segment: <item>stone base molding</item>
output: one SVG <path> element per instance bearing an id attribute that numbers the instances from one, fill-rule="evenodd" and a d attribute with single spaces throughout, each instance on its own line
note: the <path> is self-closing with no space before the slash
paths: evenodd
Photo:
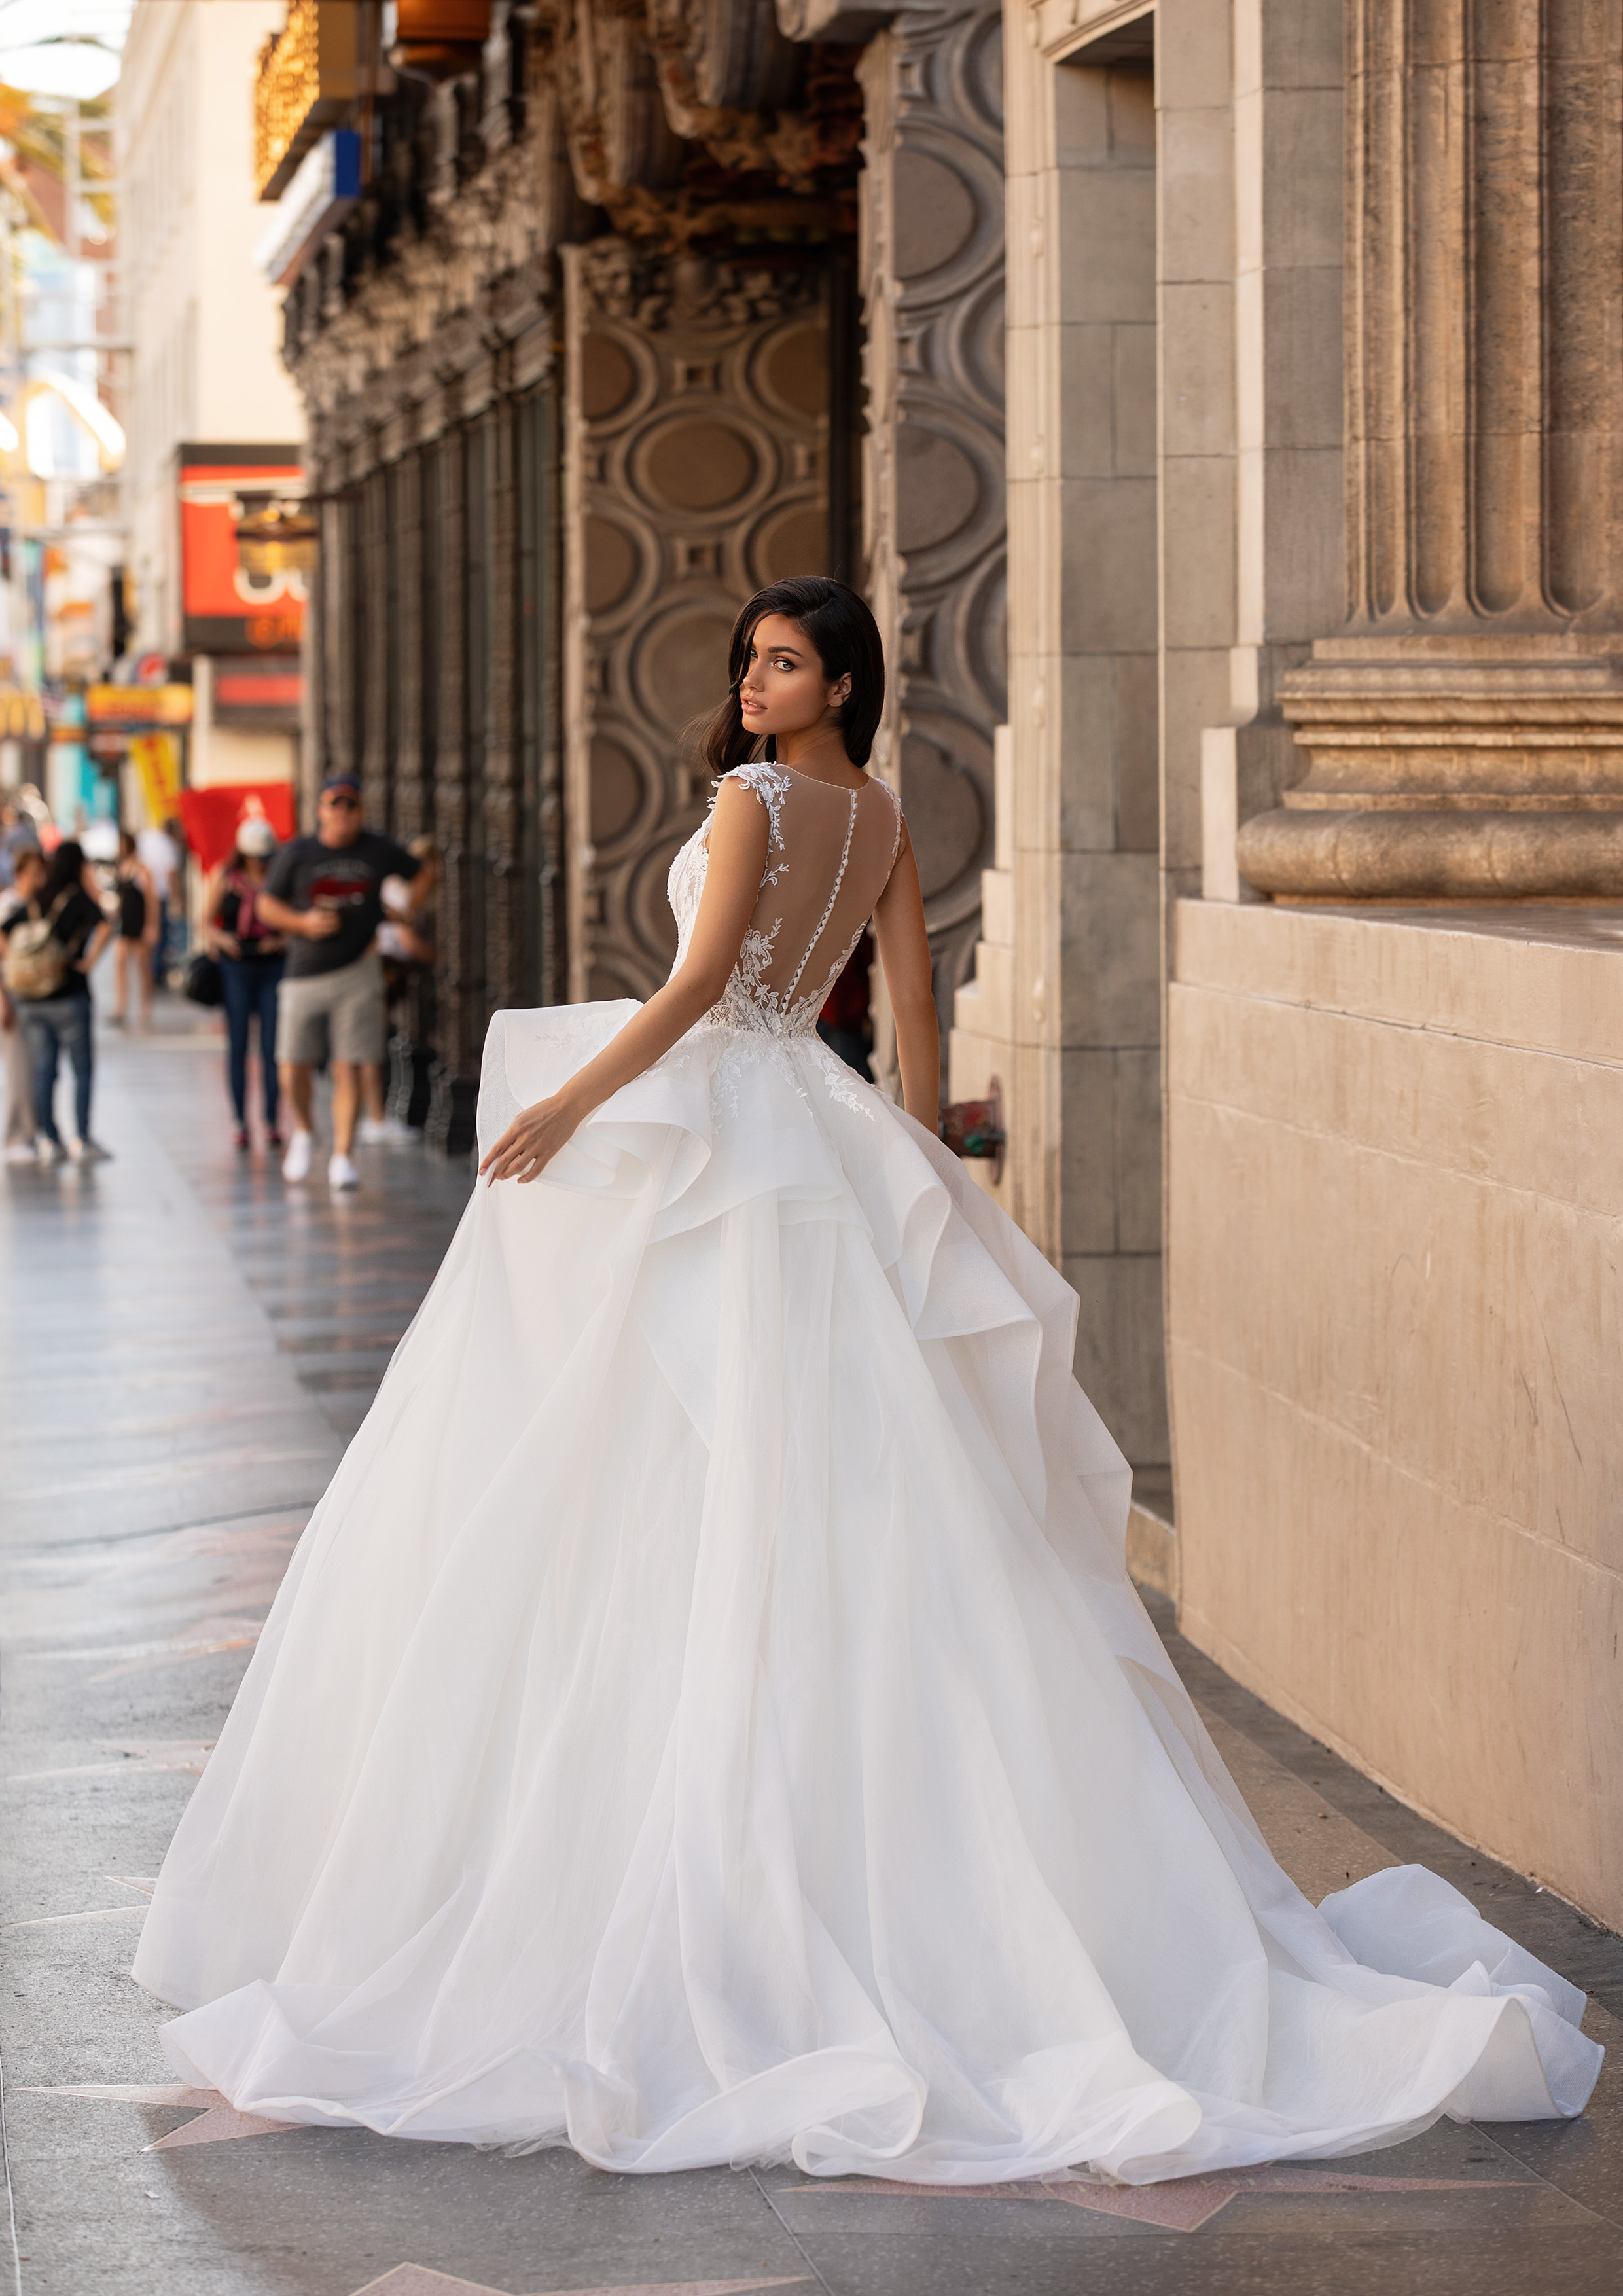
<path id="1" fill-rule="evenodd" d="M 1282 898 L 1488 901 L 1623 898 L 1623 811 L 1600 816 L 1533 811 L 1513 813 L 1307 810 L 1278 810 L 1254 818 L 1240 832 L 1240 868 L 1253 888 Z"/>
<path id="2" fill-rule="evenodd" d="M 1247 822 L 1239 835 L 1239 868 L 1259 892 L 1310 898 L 1609 898 L 1623 895 L 1623 652 L 1615 636 L 1535 634 L 1322 641 L 1311 663 L 1282 681 L 1281 707 L 1310 764 L 1306 778 L 1285 794 L 1282 807 Z"/>

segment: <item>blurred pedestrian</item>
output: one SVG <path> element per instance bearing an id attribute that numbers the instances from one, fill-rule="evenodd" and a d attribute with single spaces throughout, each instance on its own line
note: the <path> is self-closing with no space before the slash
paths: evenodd
<path id="1" fill-rule="evenodd" d="M 433 946 L 418 927 L 422 908 L 431 891 L 436 868 L 434 840 L 425 835 L 413 839 L 407 849 L 422 866 L 414 885 L 396 875 L 386 878 L 381 889 L 383 916 L 375 942 L 381 961 L 385 1018 L 383 1034 L 387 1055 L 392 1033 L 392 1013 L 410 971 L 433 963 Z M 362 1070 L 361 1087 L 364 1111 L 357 1133 L 362 1144 L 407 1147 L 422 1144 L 424 1134 L 400 1113 L 387 1111 L 388 1059 Z"/>
<path id="2" fill-rule="evenodd" d="M 118 910 L 113 963 L 115 1005 L 111 1017 L 113 1026 L 125 1027 L 133 1003 L 143 1028 L 151 1025 L 152 980 L 152 955 L 159 937 L 159 906 L 151 873 L 138 855 L 135 840 L 128 831 L 119 831 L 115 880 Z"/>
<path id="3" fill-rule="evenodd" d="M 15 882 L 18 860 L 23 854 L 40 851 L 37 829 L 32 818 L 13 801 L 7 800 L 0 808 L 0 889 L 11 889 Z"/>
<path id="4" fill-rule="evenodd" d="M 361 1072 L 366 1064 L 381 1062 L 385 1050 L 381 963 L 373 945 L 382 912 L 381 886 L 389 875 L 413 881 L 422 873 L 420 860 L 395 841 L 363 828 L 359 784 L 352 775 L 330 776 L 320 792 L 316 835 L 293 839 L 277 853 L 257 906 L 268 926 L 288 936 L 290 946 L 279 1000 L 278 1033 L 283 1082 L 294 1115 L 283 1175 L 292 1183 L 307 1177 L 313 1153 L 312 1108 L 314 1069 L 324 1057 L 330 1062 L 332 1084 L 332 1147 L 328 1167 L 329 1185 L 340 1190 L 359 1184 L 351 1152 L 359 1109 Z"/>
<path id="5" fill-rule="evenodd" d="M 5 1160 L 11 1165 L 37 1161 L 31 1056 L 17 1003 L 0 984 L 0 1034 L 4 1036 L 5 1071 Z M 44 887 L 49 864 L 37 846 L 23 846 L 15 855 L 12 886 L 0 917 L 0 931 L 13 914 L 25 911 Z"/>
<path id="6" fill-rule="evenodd" d="M 287 940 L 266 923 L 259 906 L 276 843 L 275 832 L 264 816 L 250 816 L 239 824 L 232 856 L 212 874 L 204 901 L 205 932 L 220 971 L 228 1034 L 228 1083 L 236 1119 L 235 1146 L 244 1152 L 250 1146 L 248 1111 L 248 1063 L 250 1027 L 257 1019 L 266 1145 L 280 1148 L 277 1043 L 277 996 L 284 968 Z"/>
<path id="7" fill-rule="evenodd" d="M 158 908 L 156 935 L 152 952 L 152 970 L 154 985 L 163 985 L 170 956 L 171 923 L 170 906 L 175 890 L 175 880 L 182 866 L 182 849 L 173 832 L 175 824 L 143 828 L 136 840 L 137 853 L 147 870 Z"/>
<path id="8" fill-rule="evenodd" d="M 30 1047 L 37 1160 L 49 1164 L 62 1147 L 54 1116 L 54 1093 L 60 1055 L 67 1053 L 74 1075 L 74 1125 L 66 1144 L 66 1154 L 76 1163 L 102 1160 L 109 1152 L 93 1139 L 90 1130 L 93 1073 L 92 1004 L 88 977 L 113 928 L 86 884 L 87 863 L 77 840 L 59 842 L 37 894 L 6 920 L 3 929 L 6 945 L 4 975 L 6 991 L 17 1006 Z"/>

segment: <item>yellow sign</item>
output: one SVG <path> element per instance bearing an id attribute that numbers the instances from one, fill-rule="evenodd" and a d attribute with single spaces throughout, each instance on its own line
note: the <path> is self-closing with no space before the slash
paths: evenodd
<path id="1" fill-rule="evenodd" d="M 46 726 L 42 700 L 37 693 L 29 692 L 10 685 L 0 685 L 0 736 L 40 741 L 45 738 Z"/>
<path id="2" fill-rule="evenodd" d="M 129 745 L 129 755 L 139 774 L 149 823 L 156 827 L 178 816 L 181 782 L 179 744 L 173 734 L 149 733 L 134 735 Z"/>
<path id="3" fill-rule="evenodd" d="M 86 719 L 92 728 L 190 725 L 193 712 L 193 689 L 189 684 L 173 683 L 153 687 L 96 685 L 86 689 Z"/>
<path id="4" fill-rule="evenodd" d="M 261 201 L 279 199 L 305 154 L 327 127 L 339 124 L 350 102 L 364 92 L 357 37 L 364 12 L 374 39 L 381 19 L 379 8 L 363 12 L 352 0 L 289 0 L 285 27 L 268 38 L 259 53 L 254 94 L 254 168 L 257 194 Z M 372 92 L 380 94 L 390 76 L 373 70 Z"/>

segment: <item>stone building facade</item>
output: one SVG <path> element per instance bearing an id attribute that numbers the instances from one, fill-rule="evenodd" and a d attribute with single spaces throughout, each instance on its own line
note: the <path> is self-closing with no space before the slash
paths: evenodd
<path id="1" fill-rule="evenodd" d="M 1009 1140 L 994 1192 L 1078 1290 L 1078 1369 L 1138 1472 L 1135 1563 L 1178 1596 L 1184 1630 L 1252 1686 L 1406 1798 L 1614 1923 L 1623 1916 L 1619 1724 L 1604 1687 L 1623 1617 L 1617 1315 L 1623 609 L 1617 577 L 1623 332 L 1623 0 L 927 0 L 897 10 L 805 0 L 561 0 L 479 9 L 480 43 L 424 54 L 406 39 L 377 101 L 371 186 L 288 298 L 288 358 L 306 396 L 326 529 L 313 761 L 357 761 L 376 816 L 435 834 L 447 869 L 432 1040 L 439 1136 L 463 1140 L 485 1018 L 498 1002 L 644 992 L 669 959 L 664 869 L 705 801 L 682 727 L 713 695 L 736 602 L 773 573 L 827 568 L 864 586 L 884 627 L 894 685 L 874 762 L 898 784 L 922 856 L 955 1100 L 1000 1095 Z"/>
<path id="2" fill-rule="evenodd" d="M 729 624 L 748 591 L 782 573 L 825 570 L 872 584 L 896 668 L 879 761 L 913 799 L 945 1018 L 974 957 L 981 867 L 991 858 L 994 732 L 1004 713 L 1002 22 L 981 0 L 934 0 L 891 17 L 774 14 L 768 0 L 657 0 L 644 10 L 579 0 L 492 4 L 399 10 L 400 42 L 343 114 L 368 123 L 370 177 L 358 205 L 311 258 L 286 298 L 286 357 L 309 406 L 311 475 L 325 521 L 307 750 L 310 775 L 347 762 L 364 775 L 370 816 L 402 834 L 432 833 L 442 862 L 437 977 L 416 1017 L 434 1075 L 432 1136 L 466 1144 L 488 1014 L 501 1003 L 649 993 L 674 949 L 664 873 L 709 798 L 683 730 L 720 694 Z M 293 0 L 284 42 L 320 23 L 320 0 Z M 260 95 L 281 68 L 267 52 Z"/>

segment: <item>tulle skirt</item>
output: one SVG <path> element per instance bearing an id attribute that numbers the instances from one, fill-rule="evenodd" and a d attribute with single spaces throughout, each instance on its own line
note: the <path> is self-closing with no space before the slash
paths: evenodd
<path id="1" fill-rule="evenodd" d="M 1086 2169 L 1135 2183 L 1278 2158 L 1339 2156 L 1397 2142 L 1441 2116 L 1527 2120 L 1581 2112 L 1602 2054 L 1577 2030 L 1585 2000 L 1422 1868 L 1392 1868 L 1311 1907 L 1268 1854 L 1124 1573 L 1128 1469 L 1070 1374 L 1075 1295 L 930 1136 L 835 1063 L 816 1039 L 701 1029 L 600 1110 L 538 1183 L 478 1187 L 441 1271 L 297 1552 L 234 1707 L 168 1856 L 135 1965 L 140 1982 L 187 2012 L 162 2033 L 177 2071 L 266 2117 L 479 2144 L 568 2144 L 604 2169 L 648 2171 L 791 2157 L 807 2172 L 975 2184 Z M 635 1008 L 613 1004 L 496 1014 L 486 1051 L 480 1142 L 590 1058 Z"/>

